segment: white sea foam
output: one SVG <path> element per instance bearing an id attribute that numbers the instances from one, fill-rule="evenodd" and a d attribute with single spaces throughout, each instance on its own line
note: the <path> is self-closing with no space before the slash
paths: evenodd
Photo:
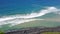
<path id="1" fill-rule="evenodd" d="M 42 16 L 48 13 L 56 13 L 60 12 L 60 9 L 58 9 L 55 7 L 48 7 L 45 9 L 43 9 L 38 12 L 40 13 L 34 13 L 23 15 L 15 15 L 3 17 L 0 18 L 0 26 L 3 25 L 8 24 L 12 24 L 10 26 L 18 25 L 19 24 L 27 22 L 34 21 L 38 19 L 31 19 L 33 18 Z"/>

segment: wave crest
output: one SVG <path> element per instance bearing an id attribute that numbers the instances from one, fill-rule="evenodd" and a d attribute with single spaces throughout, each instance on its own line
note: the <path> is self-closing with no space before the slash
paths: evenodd
<path id="1" fill-rule="evenodd" d="M 49 13 L 53 13 L 57 14 L 55 13 L 59 14 L 60 14 L 60 10 L 60 9 L 58 9 L 55 7 L 48 7 L 45 9 L 43 9 L 38 12 L 40 13 L 34 13 L 23 15 L 19 15 L 21 14 L 17 15 L 8 16 L 0 18 L 0 26 L 3 25 L 8 24 L 12 24 L 10 26 L 18 25 L 19 24 L 32 21 L 38 20 L 40 19 L 35 19 L 36 18 L 34 17 L 39 17 Z M 33 19 L 31 18 L 35 18 Z M 42 18 L 41 20 L 43 20 Z M 59 12 L 59 13 L 58 13 L 58 12 Z"/>

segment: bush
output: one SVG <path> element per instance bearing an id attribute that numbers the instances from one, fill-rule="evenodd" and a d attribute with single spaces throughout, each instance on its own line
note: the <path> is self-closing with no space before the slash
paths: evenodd
<path id="1" fill-rule="evenodd" d="M 4 32 L 0 31 L 0 34 L 4 34 Z"/>

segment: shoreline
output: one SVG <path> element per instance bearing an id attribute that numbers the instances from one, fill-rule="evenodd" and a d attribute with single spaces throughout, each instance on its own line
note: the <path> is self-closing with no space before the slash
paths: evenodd
<path id="1" fill-rule="evenodd" d="M 9 32 L 5 32 L 5 34 L 35 34 L 45 32 L 60 32 L 60 26 L 58 27 L 31 27 L 25 28 L 18 30 L 12 30 Z"/>

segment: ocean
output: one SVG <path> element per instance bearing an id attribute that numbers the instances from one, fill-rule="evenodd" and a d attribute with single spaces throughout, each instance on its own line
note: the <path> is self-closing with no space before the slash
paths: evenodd
<path id="1" fill-rule="evenodd" d="M 48 27 L 55 27 L 60 26 L 60 10 L 59 5 L 60 7 L 59 0 L 55 1 L 57 0 L 54 1 L 50 0 L 51 1 L 39 0 L 0 0 L 0 30 L 1 30 L 5 31 L 3 30 L 16 29 L 28 27 L 35 27 L 39 26 Z M 12 29 L 12 27 L 13 27 L 13 28 Z"/>

